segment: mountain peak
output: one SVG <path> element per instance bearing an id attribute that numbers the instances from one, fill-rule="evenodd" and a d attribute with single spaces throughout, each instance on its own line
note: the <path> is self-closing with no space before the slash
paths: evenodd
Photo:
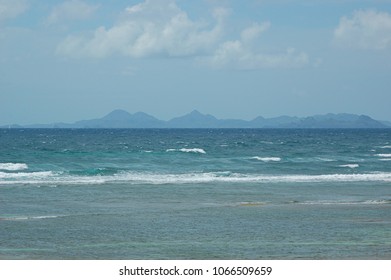
<path id="1" fill-rule="evenodd" d="M 128 112 L 124 110 L 118 109 L 111 112 L 102 118 L 102 119 L 107 120 L 113 120 L 111 121 L 120 120 L 127 120 L 131 118 L 133 116 Z"/>
<path id="2" fill-rule="evenodd" d="M 197 110 L 195 109 L 188 114 L 188 115 L 201 116 L 202 116 L 204 115 Z"/>

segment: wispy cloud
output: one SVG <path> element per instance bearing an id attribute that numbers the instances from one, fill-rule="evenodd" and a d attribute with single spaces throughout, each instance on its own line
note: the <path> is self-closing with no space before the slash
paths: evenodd
<path id="1" fill-rule="evenodd" d="M 91 5 L 79 0 L 73 0 L 69 1 L 66 1 L 54 7 L 51 12 L 47 19 L 47 24 L 53 24 L 65 21 L 70 21 L 87 19 L 98 9 L 99 5 Z"/>
<path id="2" fill-rule="evenodd" d="M 334 44 L 340 47 L 366 49 L 369 50 L 383 50 L 391 47 L 391 15 L 386 12 L 381 12 L 374 10 L 357 10 L 349 17 L 342 17 L 338 26 L 334 32 Z"/>
<path id="3" fill-rule="evenodd" d="M 26 11 L 28 7 L 26 1 L 22 0 L 0 0 L 0 21 L 1 21 L 9 19 L 14 18 Z"/>
<path id="4" fill-rule="evenodd" d="M 289 48 L 283 52 L 279 52 L 271 53 L 257 50 L 255 43 L 256 39 L 271 26 L 270 22 L 265 22 L 261 24 L 256 23 L 242 31 L 241 34 L 240 39 L 221 43 L 212 56 L 204 60 L 212 66 L 218 68 L 229 68 L 245 70 L 252 70 L 264 68 L 284 68 L 301 67 L 309 63 L 308 55 L 303 52 L 297 52 L 294 48 Z"/>

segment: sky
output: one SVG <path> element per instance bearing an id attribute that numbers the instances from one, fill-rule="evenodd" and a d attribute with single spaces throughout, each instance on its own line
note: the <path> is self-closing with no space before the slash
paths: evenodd
<path id="1" fill-rule="evenodd" d="M 365 114 L 379 120 L 391 120 L 391 0 L 197 0 L 107 0 L 103 1 L 81 0 L 0 0 L 0 125 L 66 122 L 102 117 L 114 109 L 122 109 L 132 113 L 143 111 L 165 121 L 183 115 L 195 109 L 218 118 L 236 118 L 250 120 L 258 116 L 273 117 L 284 115 L 303 117 L 317 114 L 336 113 Z"/>

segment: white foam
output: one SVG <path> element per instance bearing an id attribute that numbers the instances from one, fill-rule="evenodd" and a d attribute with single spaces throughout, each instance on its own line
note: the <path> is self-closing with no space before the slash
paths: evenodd
<path id="1" fill-rule="evenodd" d="M 55 173 L 51 171 L 43 171 L 41 172 L 26 172 L 10 173 L 0 172 L 0 179 L 22 179 L 26 178 L 31 179 L 41 179 L 49 177 L 52 177 Z"/>
<path id="2" fill-rule="evenodd" d="M 24 216 L 6 217 L 0 217 L 0 220 L 16 221 L 21 220 L 41 219 L 50 219 L 57 218 L 60 216 L 48 215 L 46 216 Z"/>
<path id="3" fill-rule="evenodd" d="M 24 163 L 0 163 L 0 170 L 15 171 L 28 169 L 28 165 Z"/>
<path id="4" fill-rule="evenodd" d="M 206 154 L 205 150 L 200 148 L 183 148 L 179 149 L 167 149 L 166 152 L 173 152 L 178 151 L 188 153 L 195 153 Z"/>
<path id="5" fill-rule="evenodd" d="M 379 148 L 386 149 L 391 149 L 391 145 L 386 145 Z"/>
<path id="6" fill-rule="evenodd" d="M 351 168 L 352 169 L 360 167 L 359 166 L 359 164 L 346 164 L 344 165 L 339 165 L 339 167 L 344 167 Z"/>
<path id="7" fill-rule="evenodd" d="M 281 158 L 279 157 L 263 157 L 255 156 L 251 158 L 254 159 L 265 162 L 276 162 L 281 161 Z"/>
<path id="8" fill-rule="evenodd" d="M 17 184 L 42 186 L 43 185 L 89 185 L 112 184 L 152 184 L 156 185 L 169 184 L 196 184 L 219 183 L 311 183 L 334 182 L 391 182 L 391 173 L 344 174 L 299 175 L 276 175 L 248 174 L 232 173 L 228 171 L 224 172 L 193 173 L 175 174 L 169 174 L 138 172 L 123 172 L 113 175 L 99 175 L 83 176 L 49 172 L 17 173 L 18 174 L 0 173 L 0 185 L 13 185 Z"/>
<path id="9" fill-rule="evenodd" d="M 319 161 L 328 162 L 332 162 L 336 160 L 334 159 L 328 158 L 324 158 L 319 157 L 315 158 Z"/>
<path id="10" fill-rule="evenodd" d="M 299 203 L 299 204 L 316 205 L 373 205 L 390 204 L 391 202 L 390 200 L 376 200 L 356 201 L 332 201 L 323 200 L 319 201 L 307 201 Z"/>
<path id="11" fill-rule="evenodd" d="M 380 157 L 384 157 L 388 158 L 391 157 L 391 154 L 377 154 L 376 156 Z"/>
<path id="12" fill-rule="evenodd" d="M 218 182 L 241 183 L 281 183 L 304 182 L 349 182 L 372 181 L 382 181 L 391 182 L 391 173 L 380 173 L 358 174 L 338 174 L 316 175 L 254 175 L 224 172 L 222 173 L 197 173 L 175 174 L 156 174 L 134 173 L 126 173 L 117 175 L 116 181 L 124 181 L 132 183 L 157 184 L 176 184 L 199 183 L 213 183 Z"/>

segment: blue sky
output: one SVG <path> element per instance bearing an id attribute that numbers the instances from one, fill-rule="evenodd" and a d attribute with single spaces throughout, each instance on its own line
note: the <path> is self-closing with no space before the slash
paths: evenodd
<path id="1" fill-rule="evenodd" d="M 115 109 L 123 109 L 132 113 L 143 111 L 164 120 L 187 113 L 194 109 L 223 118 L 240 118 L 249 120 L 258 116 L 271 117 L 282 115 L 300 116 L 329 113 L 343 113 L 366 114 L 381 120 L 391 120 L 391 0 L 362 1 L 358 0 L 201 0 L 197 1 L 173 0 L 117 0 L 95 1 L 89 0 L 49 1 L 27 0 L 0 0 L 0 125 L 17 123 L 23 124 L 73 121 L 100 117 Z"/>

